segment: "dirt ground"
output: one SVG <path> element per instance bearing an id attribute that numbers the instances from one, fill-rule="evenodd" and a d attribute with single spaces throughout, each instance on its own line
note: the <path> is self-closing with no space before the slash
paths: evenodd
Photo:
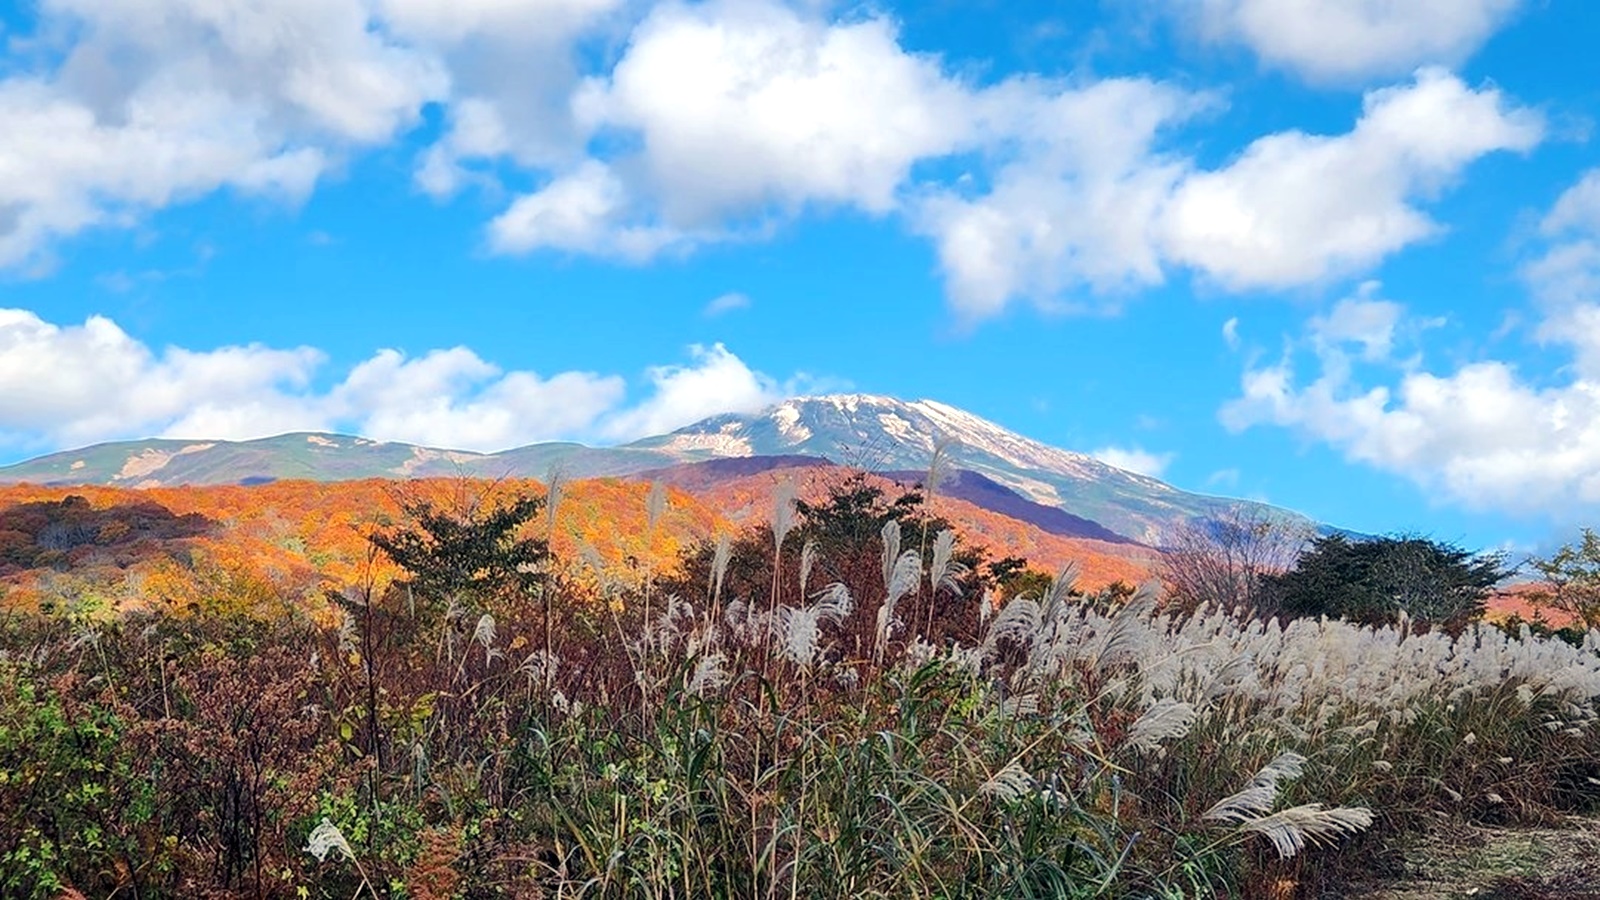
<path id="1" fill-rule="evenodd" d="M 1498 828 L 1466 825 L 1432 836 L 1406 852 L 1401 874 L 1348 888 L 1343 896 L 1368 900 L 1453 900 L 1466 897 L 1475 900 L 1600 900 L 1600 818 L 1571 817 L 1546 828 Z"/>

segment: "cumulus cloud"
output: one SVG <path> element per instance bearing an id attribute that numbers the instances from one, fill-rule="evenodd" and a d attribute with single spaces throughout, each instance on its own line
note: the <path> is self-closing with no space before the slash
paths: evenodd
<path id="1" fill-rule="evenodd" d="M 106 318 L 94 315 L 81 325 L 57 326 L 24 309 L 0 309 L 0 435 L 41 435 L 57 443 L 78 444 L 122 435 L 160 431 L 187 415 L 212 415 L 220 407 L 236 408 L 305 386 L 324 357 L 312 348 L 277 350 L 255 345 L 226 347 L 206 354 L 174 348 L 157 353 Z M 255 411 L 268 415 L 256 427 L 269 428 L 285 423 L 274 403 L 262 402 Z M 316 425 L 324 424 L 295 412 L 293 418 Z"/>
<path id="2" fill-rule="evenodd" d="M 772 205 L 793 210 L 808 203 L 851 204 L 879 214 L 894 207 L 896 192 L 917 160 L 950 152 L 971 140 L 971 91 L 944 75 L 934 60 L 901 49 L 893 23 L 881 16 L 830 24 L 773 2 L 714 2 L 706 5 L 662 4 L 634 30 L 627 51 L 606 79 L 593 80 L 574 102 L 592 128 L 619 130 L 636 136 L 644 149 L 637 161 L 644 183 L 668 221 L 701 228 Z"/>
<path id="3" fill-rule="evenodd" d="M 38 267 L 56 241 L 91 228 L 130 226 L 152 211 L 221 190 L 297 203 L 351 155 L 411 133 L 429 103 L 441 111 L 442 132 L 415 157 L 418 189 L 440 199 L 477 185 L 501 205 L 484 232 L 490 252 L 583 254 L 638 264 L 720 241 L 761 239 L 807 211 L 841 209 L 892 219 L 933 242 L 952 310 L 972 323 L 1022 303 L 1045 309 L 1103 308 L 1187 268 L 1230 290 L 1281 289 L 1359 273 L 1404 247 L 1441 231 L 1423 207 L 1484 153 L 1531 148 L 1543 135 L 1540 118 L 1490 87 L 1472 88 L 1437 67 L 1420 70 L 1412 82 L 1368 93 L 1361 118 L 1347 134 L 1274 133 L 1254 141 L 1223 167 L 1206 171 L 1172 145 L 1183 127 L 1221 102 L 1213 95 L 1146 78 L 1053 79 L 1021 74 L 987 83 L 902 45 L 895 21 L 881 12 L 832 17 L 823 6 L 762 0 L 659 3 L 647 9 L 618 0 L 130 0 L 45 0 L 39 32 L 63 37 L 62 53 L 18 63 L 0 83 L 0 267 Z M 1208 0 L 1207 16 L 1218 21 L 1271 22 L 1282 8 L 1349 22 L 1356 36 L 1413 14 L 1321 0 Z M 1575 245 L 1547 266 L 1585 266 L 1589 250 Z M 1510 5 L 1473 0 L 1461 3 L 1498 22 Z"/>
<path id="4" fill-rule="evenodd" d="M 1399 74 L 1425 64 L 1454 64 L 1466 58 L 1487 40 L 1521 6 L 1521 0 L 1247 0 L 1202 0 L 1198 6 L 1186 0 L 1172 5 L 1193 20 L 1209 39 L 1244 43 L 1270 66 L 1291 70 L 1315 82 L 1342 81 Z"/>
<path id="5" fill-rule="evenodd" d="M 499 252 L 522 252 L 543 248 L 644 262 L 665 248 L 685 241 L 687 236 L 673 228 L 630 223 L 633 213 L 627 188 L 607 164 L 589 159 L 572 172 L 557 178 L 537 192 L 521 196 L 489 225 L 490 245 Z"/>
<path id="6" fill-rule="evenodd" d="M 1182 160 L 1162 155 L 1154 148 L 1159 134 L 1209 105 L 1209 99 L 1144 79 L 1113 79 L 1074 89 L 1050 90 L 1036 84 L 1009 84 L 986 98 L 990 138 L 1000 140 L 1012 159 L 992 175 L 988 191 L 973 193 L 956 187 L 929 190 L 913 211 L 914 227 L 934 239 L 952 307 L 969 321 L 995 315 L 1018 298 L 1046 307 L 1056 306 L 1064 293 L 1086 287 L 1103 293 L 1160 283 L 1163 277 L 1158 225 L 1163 207 L 1188 166 Z"/>
<path id="7" fill-rule="evenodd" d="M 614 439 L 629 440 L 667 432 L 719 413 L 730 412 L 753 412 L 783 399 L 794 392 L 793 388 L 781 385 L 771 378 L 754 370 L 720 344 L 709 347 L 695 346 L 690 348 L 691 362 L 687 365 L 653 367 L 647 373 L 652 395 L 633 408 L 612 415 L 603 425 L 604 434 Z"/>
<path id="8" fill-rule="evenodd" d="M 571 112 L 571 96 L 584 77 L 576 49 L 578 42 L 598 35 L 607 40 L 620 38 L 629 5 L 620 0 L 378 0 L 378 20 L 398 38 L 436 58 L 451 74 L 451 94 L 445 114 L 445 133 L 419 156 L 414 174 L 417 187 L 435 198 L 446 198 L 468 187 L 483 186 L 498 194 L 501 188 L 496 167 L 501 161 L 541 172 L 571 170 L 582 158 L 586 134 Z"/>
<path id="9" fill-rule="evenodd" d="M 105 317 L 95 316 L 80 325 L 57 326 L 26 310 L 0 309 L 0 445 L 64 447 L 111 439 L 162 435 L 187 438 L 246 439 L 299 430 L 348 430 L 377 439 L 486 451 L 553 439 L 628 439 L 671 430 L 716 413 L 751 410 L 782 398 L 788 387 L 753 369 L 721 344 L 691 348 L 688 363 L 651 368 L 638 400 L 629 404 L 626 378 L 576 370 L 547 376 L 525 370 L 505 370 L 464 347 L 435 350 L 413 357 L 387 348 L 350 368 L 326 390 L 313 388 L 313 378 L 328 365 L 324 354 L 312 348 L 276 349 L 251 344 L 201 351 L 172 347 L 156 352 Z"/>
<path id="10" fill-rule="evenodd" d="M 504 158 L 525 166 L 549 167 L 576 162 L 583 140 L 568 105 L 580 77 L 574 43 L 623 6 L 621 0 L 282 0 L 264 4 L 247 0 L 45 0 L 37 6 L 40 34 L 67 36 L 70 42 L 44 65 L 16 66 L 0 88 L 0 267 L 25 265 L 47 254 L 54 242 L 93 227 L 126 227 L 152 211 L 223 189 L 296 203 L 351 153 L 391 142 L 419 123 L 424 105 L 439 102 L 445 111 L 446 132 L 418 159 L 416 182 L 426 192 L 443 197 L 482 177 L 474 165 Z"/>
<path id="11" fill-rule="evenodd" d="M 563 372 L 547 379 L 528 371 L 505 372 L 463 346 L 408 359 L 395 350 L 383 350 L 355 367 L 327 398 L 318 398 L 338 420 L 355 422 L 360 433 L 371 438 L 465 449 L 501 449 L 556 437 L 588 434 L 598 418 L 621 401 L 626 389 L 623 378 L 584 372 Z"/>
<path id="12" fill-rule="evenodd" d="M 1365 96 L 1362 117 L 1347 135 L 1321 136 L 1292 131 L 1255 140 L 1236 160 L 1216 171 L 1192 173 L 1176 190 L 1164 215 L 1164 242 L 1171 256 L 1232 289 L 1286 288 L 1366 269 L 1399 249 L 1440 232 L 1440 226 L 1414 205 L 1453 183 L 1473 160 L 1495 151 L 1527 151 L 1541 140 L 1544 126 L 1537 112 L 1514 106 L 1494 87 L 1472 88 L 1441 69 L 1423 69 L 1411 84 L 1372 91 Z"/>
<path id="13" fill-rule="evenodd" d="M 1176 453 L 1169 452 L 1163 453 L 1151 452 L 1138 447 L 1124 447 L 1107 446 L 1090 453 L 1094 458 L 1117 468 L 1154 478 L 1160 478 L 1176 457 Z"/>
<path id="14" fill-rule="evenodd" d="M 1186 267 L 1232 290 L 1285 289 L 1364 271 L 1405 246 L 1438 234 L 1443 229 L 1418 206 L 1456 182 L 1471 162 L 1493 151 L 1527 151 L 1543 137 L 1541 116 L 1514 104 L 1491 86 L 1474 89 L 1442 69 L 1423 69 L 1410 83 L 1368 92 L 1359 121 L 1344 135 L 1314 135 L 1292 130 L 1259 138 L 1223 167 L 1202 171 L 1187 158 L 1161 151 L 1161 135 L 1207 107 L 1210 99 L 1144 80 L 1110 80 L 1053 96 L 1044 107 L 1036 96 L 1014 107 L 1040 111 L 1032 119 L 1055 126 L 1037 135 L 992 127 L 991 135 L 1022 134 L 1015 157 L 993 174 L 989 191 L 969 197 L 954 189 L 933 191 L 919 204 L 915 227 L 934 237 L 952 305 L 971 320 L 991 316 L 1024 299 L 1047 308 L 1062 307 L 1085 287 L 1098 296 L 1161 283 L 1171 268 Z"/>
<path id="15" fill-rule="evenodd" d="M 224 188 L 296 202 L 308 193 L 327 168 L 348 148 L 384 143 L 415 120 L 422 104 L 445 93 L 449 77 L 434 60 L 383 39 L 355 0 L 294 0 L 264 5 L 236 0 L 142 0 L 112 4 L 81 0 L 48 0 L 39 6 L 42 19 L 76 39 L 50 71 L 14 74 L 0 84 L 0 266 L 17 266 L 38 258 L 54 240 L 94 226 L 126 226 L 148 211 Z"/>
<path id="16" fill-rule="evenodd" d="M 588 79 L 572 101 L 579 124 L 603 145 L 623 148 L 564 167 L 540 188 L 516 198 L 490 228 L 490 246 L 499 252 L 522 253 L 543 249 L 639 261 L 711 242 L 759 237 L 810 208 L 846 207 L 872 215 L 899 215 L 936 243 L 952 307 L 970 321 L 993 315 L 1020 297 L 1050 307 L 1063 292 L 1084 286 L 1107 292 L 1161 281 L 1158 214 L 1186 169 L 1183 162 L 1155 151 L 1158 134 L 1215 103 L 1212 98 L 1146 79 L 1129 78 L 1069 84 L 1019 75 L 986 87 L 945 71 L 938 59 L 904 50 L 891 20 L 878 14 L 841 22 L 764 0 L 657 6 L 635 30 L 612 72 Z M 918 164 L 971 156 L 980 177 L 946 183 L 915 176 Z"/>
<path id="17" fill-rule="evenodd" d="M 1535 337 L 1573 362 L 1534 372 L 1503 360 L 1480 359 L 1443 372 L 1427 371 L 1415 358 L 1398 364 L 1393 357 L 1399 335 L 1414 335 L 1433 322 L 1415 320 L 1393 303 L 1377 308 L 1369 296 L 1341 303 L 1342 311 L 1312 321 L 1306 342 L 1315 373 L 1306 381 L 1297 355 L 1245 370 L 1240 395 L 1221 409 L 1220 420 L 1233 431 L 1266 424 L 1284 427 L 1339 449 L 1349 459 L 1400 475 L 1450 502 L 1469 508 L 1561 518 L 1592 514 L 1600 504 L 1600 286 L 1593 269 L 1571 261 L 1600 237 L 1600 177 L 1591 172 L 1562 197 L 1545 220 L 1550 245 L 1523 269 L 1542 316 Z M 1363 359 L 1372 364 L 1358 370 L 1343 347 L 1360 345 Z"/>

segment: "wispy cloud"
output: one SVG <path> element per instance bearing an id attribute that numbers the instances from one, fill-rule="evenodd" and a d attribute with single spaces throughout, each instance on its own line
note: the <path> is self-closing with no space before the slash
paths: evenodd
<path id="1" fill-rule="evenodd" d="M 751 298 L 742 292 L 728 292 L 714 298 L 706 304 L 703 310 L 703 314 L 708 317 L 716 317 L 731 312 L 750 308 L 752 304 Z"/>
<path id="2" fill-rule="evenodd" d="M 1160 478 L 1178 455 L 1173 452 L 1153 452 L 1137 447 L 1120 447 L 1108 446 L 1092 451 L 1092 456 L 1111 466 L 1155 478 Z"/>

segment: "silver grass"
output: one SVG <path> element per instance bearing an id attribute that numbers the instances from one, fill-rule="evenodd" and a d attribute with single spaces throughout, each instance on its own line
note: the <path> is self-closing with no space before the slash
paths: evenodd
<path id="1" fill-rule="evenodd" d="M 1284 751 L 1255 774 L 1245 789 L 1221 800 L 1203 814 L 1202 818 L 1209 820 L 1243 822 L 1255 817 L 1267 815 L 1276 801 L 1280 782 L 1301 777 L 1307 758 L 1291 751 Z"/>
<path id="2" fill-rule="evenodd" d="M 1153 597 L 1142 587 L 1112 618 L 1094 655 L 1094 668 L 1102 672 L 1109 667 L 1130 657 L 1136 657 L 1143 647 L 1149 631 L 1146 626 L 1146 620 L 1154 606 Z"/>
<path id="3" fill-rule="evenodd" d="M 950 438 L 943 436 L 936 436 L 933 443 L 933 448 L 924 482 L 925 491 L 930 502 L 940 488 L 949 478 L 951 462 L 948 451 L 953 442 Z"/>
<path id="4" fill-rule="evenodd" d="M 1044 621 L 1053 622 L 1059 617 L 1076 585 L 1079 574 L 1079 568 L 1076 562 L 1068 562 L 1053 579 L 1044 597 L 1041 612 Z"/>
<path id="5" fill-rule="evenodd" d="M 579 545 L 579 554 L 581 561 L 598 574 L 604 569 L 604 561 L 598 550 L 590 542 L 584 541 Z"/>
<path id="6" fill-rule="evenodd" d="M 530 685 L 537 682 L 547 691 L 554 684 L 556 673 L 559 666 L 559 658 L 553 654 L 540 649 L 529 654 L 516 671 L 528 678 Z"/>
<path id="7" fill-rule="evenodd" d="M 798 609 L 782 607 L 779 611 L 780 650 L 786 658 L 798 665 L 809 668 L 814 662 L 820 645 L 821 627 L 824 623 L 836 624 L 848 616 L 853 607 L 853 600 L 847 588 L 841 583 L 835 583 L 818 594 L 813 603 Z"/>
<path id="8" fill-rule="evenodd" d="M 1037 714 L 1039 710 L 1039 699 L 1037 693 L 1025 693 L 1009 697 L 1002 701 L 999 708 L 1000 717 L 1008 720 Z"/>
<path id="9" fill-rule="evenodd" d="M 687 691 L 695 696 L 704 698 L 725 686 L 731 679 L 725 668 L 726 658 L 719 652 L 713 652 L 700 657 L 697 661 L 693 672 L 686 686 Z"/>
<path id="10" fill-rule="evenodd" d="M 67 648 L 67 652 L 74 652 L 86 646 L 99 647 L 101 635 L 98 629 L 90 626 L 83 626 L 74 632 L 74 636 Z"/>
<path id="11" fill-rule="evenodd" d="M 1041 629 L 1042 616 L 1038 603 L 1029 597 L 1017 596 L 1007 603 L 990 626 L 984 642 L 984 657 L 992 657 L 1002 642 L 1010 641 L 1029 648 Z"/>
<path id="12" fill-rule="evenodd" d="M 881 561 L 882 581 L 885 591 L 889 592 L 894 576 L 895 566 L 901 554 L 901 527 L 899 521 L 891 518 L 883 527 L 881 533 L 882 544 L 881 555 Z"/>
<path id="13" fill-rule="evenodd" d="M 1035 790 L 1034 780 L 1018 760 L 1012 760 L 993 775 L 979 787 L 979 794 L 1007 803 L 1017 801 L 1032 795 Z"/>
<path id="14" fill-rule="evenodd" d="M 986 587 L 980 601 L 978 614 L 980 628 L 986 626 L 988 621 L 993 613 L 995 598 L 992 588 Z"/>
<path id="15" fill-rule="evenodd" d="M 316 857 L 319 862 L 324 862 L 330 852 L 336 851 L 348 860 L 354 860 L 355 856 L 349 843 L 339 828 L 325 817 L 310 833 L 305 851 Z"/>
<path id="16" fill-rule="evenodd" d="M 958 597 L 961 592 L 958 579 L 967 572 L 967 566 L 952 559 L 955 541 L 955 532 L 949 528 L 939 531 L 934 543 L 932 565 L 929 571 L 929 580 L 932 593 L 936 595 L 941 589 L 945 589 Z"/>
<path id="17" fill-rule="evenodd" d="M 1255 671 L 1256 663 L 1254 655 L 1247 650 L 1233 656 L 1216 671 L 1204 692 L 1205 699 L 1214 700 L 1229 693 L 1242 683 Z"/>
<path id="18" fill-rule="evenodd" d="M 341 654 L 348 656 L 355 653 L 357 649 L 357 624 L 355 618 L 346 610 L 342 615 L 338 635 L 338 646 Z"/>
<path id="19" fill-rule="evenodd" d="M 480 617 L 474 629 L 473 640 L 487 650 L 493 645 L 496 635 L 496 623 L 492 615 L 484 612 Z"/>
<path id="20" fill-rule="evenodd" d="M 726 532 L 718 535 L 713 554 L 711 576 L 711 587 L 714 604 L 719 604 L 727 569 L 731 560 L 731 542 Z"/>
<path id="21" fill-rule="evenodd" d="M 814 540 L 806 540 L 801 553 L 799 575 L 801 596 L 807 596 L 810 576 L 816 561 L 817 548 Z"/>
<path id="22" fill-rule="evenodd" d="M 683 626 L 691 622 L 694 614 L 692 605 L 682 600 L 677 594 L 672 594 L 667 597 L 665 607 L 660 615 L 647 625 L 646 641 L 655 648 L 664 649 L 673 641 L 683 634 Z"/>
<path id="23" fill-rule="evenodd" d="M 425 744 L 419 739 L 412 743 L 411 750 L 413 783 L 419 786 L 428 784 L 431 765 Z"/>
<path id="24" fill-rule="evenodd" d="M 493 647 L 496 636 L 496 623 L 492 615 L 484 612 L 480 617 L 475 626 L 472 639 L 484 649 L 486 663 L 502 654 Z"/>
<path id="25" fill-rule="evenodd" d="M 796 524 L 796 516 L 794 504 L 796 497 L 796 488 L 793 480 L 785 480 L 778 485 L 774 493 L 775 505 L 772 522 L 774 536 L 775 548 L 780 551 L 785 540 Z"/>
<path id="26" fill-rule="evenodd" d="M 1192 704 L 1169 698 L 1163 698 L 1155 703 L 1136 720 L 1129 730 L 1126 740 L 1127 745 L 1137 750 L 1152 751 L 1159 749 L 1164 741 L 1182 738 L 1189 733 L 1198 718 L 1198 713 Z"/>
<path id="27" fill-rule="evenodd" d="M 564 497 L 567 483 L 567 476 L 565 470 L 558 466 L 552 466 L 548 471 L 546 479 L 547 485 L 547 492 L 545 512 L 546 516 L 546 539 L 553 537 L 559 507 Z"/>
<path id="28" fill-rule="evenodd" d="M 914 589 L 921 579 L 921 563 L 916 550 L 906 550 L 898 557 L 888 575 L 885 600 L 879 608 L 877 615 L 874 648 L 874 660 L 880 663 L 896 622 L 895 609 L 897 602 Z M 886 550 L 889 545 L 887 538 L 889 532 L 886 527 Z M 898 539 L 898 527 L 893 533 Z"/>
<path id="29" fill-rule="evenodd" d="M 1370 810 L 1362 807 L 1339 807 L 1325 810 L 1320 804 L 1306 804 L 1248 821 L 1239 826 L 1241 831 L 1263 835 L 1270 840 L 1282 859 L 1292 858 L 1304 849 L 1308 843 L 1329 843 L 1344 835 L 1357 833 L 1371 826 L 1375 818 Z"/>
<path id="30" fill-rule="evenodd" d="M 667 500 L 665 486 L 660 480 L 656 480 L 651 483 L 646 499 L 647 523 L 647 530 L 653 531 L 665 511 Z"/>
<path id="31" fill-rule="evenodd" d="M 921 578 L 921 561 L 915 550 L 906 550 L 899 557 L 894 566 L 887 588 L 888 602 L 891 607 L 915 589 Z"/>

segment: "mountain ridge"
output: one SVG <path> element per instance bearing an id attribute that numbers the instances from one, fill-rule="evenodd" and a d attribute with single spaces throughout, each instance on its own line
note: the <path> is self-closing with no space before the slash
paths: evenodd
<path id="1" fill-rule="evenodd" d="M 1184 522 L 1213 517 L 1239 505 L 1258 507 L 1274 516 L 1311 522 L 1298 514 L 1257 503 L 1188 492 L 1154 478 L 1117 468 L 1090 455 L 1045 444 L 964 410 L 931 399 L 909 401 L 871 394 L 833 394 L 786 399 L 756 412 L 717 414 L 673 431 L 612 447 L 593 447 L 573 442 L 542 442 L 491 453 L 448 449 L 334 433 L 293 432 L 247 441 L 156 439 L 105 443 L 49 454 L 0 468 L 0 482 L 34 482 L 52 485 L 93 484 L 144 487 L 262 483 L 282 479 L 337 481 L 365 478 L 470 477 L 545 477 L 557 469 L 572 477 L 628 476 L 698 462 L 766 457 L 820 458 L 871 471 L 906 473 L 925 471 L 938 451 L 950 472 L 970 472 L 1020 498 L 1019 513 L 1064 528 L 1103 528 L 1106 535 L 1157 546 L 1172 528 Z M 1040 512 L 1036 507 L 1059 510 L 1068 520 Z"/>

